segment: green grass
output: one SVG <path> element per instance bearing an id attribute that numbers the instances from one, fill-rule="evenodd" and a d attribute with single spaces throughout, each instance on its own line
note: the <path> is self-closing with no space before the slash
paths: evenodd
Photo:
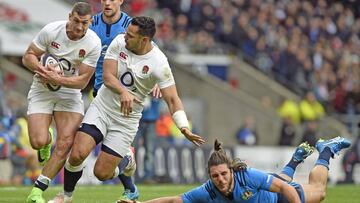
<path id="1" fill-rule="evenodd" d="M 97 186 L 78 186 L 73 203 L 114 203 L 116 199 L 120 196 L 123 190 L 121 185 L 117 185 L 113 186 L 109 185 L 101 185 Z M 324 203 L 351 203 L 360 202 L 360 185 L 345 185 L 341 186 L 329 186 L 327 192 L 327 196 Z M 145 200 L 157 197 L 180 194 L 196 186 L 193 185 L 140 185 L 138 186 L 141 196 L 140 200 Z M 0 203 L 24 203 L 27 196 L 31 188 L 29 187 L 0 187 Z M 45 193 L 44 197 L 48 200 L 55 196 L 58 192 L 62 190 L 62 187 L 58 186 L 51 186 Z"/>

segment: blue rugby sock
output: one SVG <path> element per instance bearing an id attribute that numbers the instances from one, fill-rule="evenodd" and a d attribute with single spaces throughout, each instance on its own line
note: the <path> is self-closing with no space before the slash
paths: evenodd
<path id="1" fill-rule="evenodd" d="M 296 161 L 292 158 L 289 162 L 283 169 L 281 173 L 282 173 L 288 176 L 289 176 L 292 180 L 296 169 L 296 167 L 302 162 L 298 162 Z"/>
<path id="2" fill-rule="evenodd" d="M 130 190 L 132 193 L 135 192 L 135 186 L 133 182 L 131 177 L 126 176 L 123 174 L 121 174 L 118 176 L 121 181 L 123 185 L 125 190 Z"/>
<path id="3" fill-rule="evenodd" d="M 124 171 L 126 167 L 129 163 L 130 161 L 127 156 L 124 156 L 124 157 L 121 161 L 118 166 L 119 170 L 119 172 L 121 175 Z"/>
<path id="4" fill-rule="evenodd" d="M 325 148 L 320 154 L 318 160 L 317 160 L 315 165 L 322 165 L 326 167 L 328 170 L 329 168 L 329 162 L 330 158 L 332 155 L 332 153 L 329 147 L 325 147 Z"/>
<path id="5" fill-rule="evenodd" d="M 295 169 L 291 168 L 293 167 L 285 166 L 281 172 L 281 173 L 286 175 L 290 177 L 292 180 L 295 172 Z"/>
<path id="6" fill-rule="evenodd" d="M 124 157 L 121 161 L 118 166 L 120 174 L 118 176 L 123 185 L 125 190 L 130 190 L 131 192 L 135 192 L 135 186 L 132 181 L 132 178 L 124 175 L 123 173 L 126 167 L 129 163 L 130 160 L 129 160 L 127 156 L 124 156 Z"/>

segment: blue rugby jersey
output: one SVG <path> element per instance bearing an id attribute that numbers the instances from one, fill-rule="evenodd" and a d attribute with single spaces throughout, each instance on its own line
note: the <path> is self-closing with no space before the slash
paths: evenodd
<path id="1" fill-rule="evenodd" d="M 234 172 L 234 181 L 235 183 L 232 197 L 230 198 L 226 197 L 220 193 L 213 183 L 209 180 L 202 185 L 190 191 L 183 194 L 182 199 L 184 203 L 244 203 L 242 202 L 251 203 L 260 203 L 258 202 L 276 203 L 278 198 L 277 197 L 277 193 L 269 192 L 269 189 L 271 185 L 273 180 L 273 176 L 265 173 L 253 168 L 249 168 L 245 171 L 240 171 Z"/>
<path id="2" fill-rule="evenodd" d="M 98 36 L 101 40 L 102 46 L 102 52 L 99 59 L 97 63 L 95 74 L 95 79 L 94 90 L 98 90 L 101 86 L 103 83 L 102 75 L 103 73 L 103 65 L 104 57 L 106 53 L 108 47 L 114 38 L 120 33 L 125 33 L 126 29 L 130 23 L 132 18 L 125 13 L 121 11 L 121 15 L 118 21 L 112 24 L 108 24 L 103 21 L 102 16 L 102 12 L 99 13 L 93 16 L 93 21 L 91 27 L 90 25 L 90 29 L 94 31 Z"/>

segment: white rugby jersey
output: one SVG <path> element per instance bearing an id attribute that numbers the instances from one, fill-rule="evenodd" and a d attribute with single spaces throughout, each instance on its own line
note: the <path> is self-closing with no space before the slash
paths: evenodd
<path id="1" fill-rule="evenodd" d="M 66 31 L 66 25 L 67 21 L 57 21 L 48 24 L 38 33 L 33 42 L 38 48 L 57 57 L 63 67 L 65 76 L 77 76 L 78 74 L 80 64 L 83 63 L 92 67 L 96 67 L 96 64 L 101 52 L 101 42 L 96 33 L 89 29 L 87 31 L 85 35 L 81 39 L 74 41 L 68 38 Z M 56 93 L 80 93 L 80 89 L 75 89 L 62 87 Z M 34 87 L 45 88 L 41 83 L 40 85 L 38 78 L 34 77 L 32 88 Z"/>
<path id="2" fill-rule="evenodd" d="M 124 34 L 119 34 L 112 42 L 109 47 L 105 56 L 105 59 L 110 59 L 117 60 L 118 64 L 117 77 L 122 86 L 126 88 L 132 94 L 141 100 L 141 105 L 134 103 L 134 106 L 132 115 L 138 117 L 141 113 L 146 96 L 150 93 L 155 84 L 159 85 L 160 89 L 168 87 L 175 84 L 174 78 L 171 71 L 167 58 L 161 50 L 157 46 L 153 46 L 152 50 L 144 55 L 137 55 L 125 48 L 125 43 Z M 102 85 L 94 102 L 96 105 L 106 109 L 108 113 L 112 114 L 116 111 L 116 114 L 120 113 L 120 95 L 113 92 L 104 85 Z"/>

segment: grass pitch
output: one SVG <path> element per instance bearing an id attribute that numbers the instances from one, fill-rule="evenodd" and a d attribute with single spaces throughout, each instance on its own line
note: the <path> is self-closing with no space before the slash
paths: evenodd
<path id="1" fill-rule="evenodd" d="M 75 194 L 73 203 L 114 203 L 117 198 L 121 196 L 123 189 L 122 185 L 98 185 L 96 186 L 78 186 Z M 344 185 L 340 186 L 329 186 L 327 192 L 327 196 L 324 203 L 353 203 L 360 202 L 360 185 Z M 138 185 L 140 192 L 140 201 L 163 196 L 175 195 L 180 194 L 196 186 L 197 185 Z M 20 187 L 0 187 L 0 203 L 24 203 L 27 196 L 32 187 Z M 62 186 L 52 186 L 44 193 L 44 197 L 48 200 L 54 197 L 58 192 L 62 191 Z"/>

